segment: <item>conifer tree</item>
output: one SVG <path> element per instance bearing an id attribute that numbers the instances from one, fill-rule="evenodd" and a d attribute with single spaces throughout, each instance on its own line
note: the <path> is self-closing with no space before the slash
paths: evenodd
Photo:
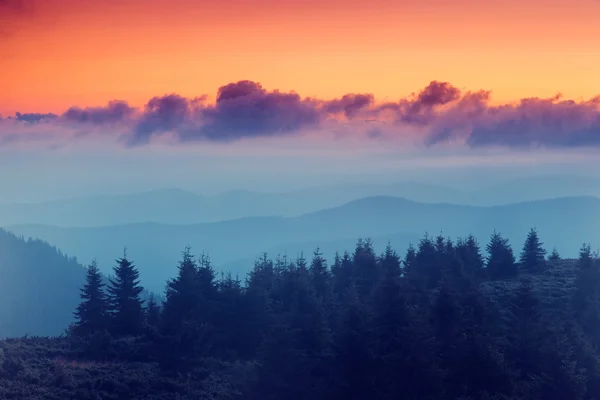
<path id="1" fill-rule="evenodd" d="M 490 241 L 486 247 L 488 253 L 487 262 L 487 268 L 488 276 L 493 279 L 502 279 L 516 276 L 518 273 L 518 268 L 515 262 L 513 251 L 507 239 L 502 237 L 498 232 L 494 231 L 491 236 Z"/>
<path id="2" fill-rule="evenodd" d="M 107 328 L 107 301 L 106 296 L 103 290 L 104 284 L 96 262 L 94 259 L 87 269 L 86 282 L 84 286 L 81 290 L 81 295 L 82 301 L 77 308 L 74 314 L 76 318 L 75 329 L 75 333 L 79 335 L 86 335 L 101 331 Z"/>
<path id="3" fill-rule="evenodd" d="M 582 327 L 590 336 L 596 345 L 600 345 L 600 269 L 588 243 L 584 243 L 581 248 L 578 263 L 577 277 L 575 281 L 575 292 L 573 295 L 573 309 L 574 313 Z"/>
<path id="4" fill-rule="evenodd" d="M 354 279 L 353 274 L 353 264 L 352 259 L 348 251 L 345 251 L 341 258 L 338 253 L 337 255 L 332 269 L 334 292 L 337 293 L 338 297 L 342 296 L 345 291 L 349 286 Z"/>
<path id="5" fill-rule="evenodd" d="M 147 300 L 146 309 L 146 324 L 150 327 L 155 328 L 159 327 L 160 320 L 161 314 L 161 307 L 156 300 L 155 295 L 151 294 Z"/>
<path id="6" fill-rule="evenodd" d="M 396 251 L 392 247 L 390 242 L 388 242 L 383 254 L 379 257 L 379 261 L 382 277 L 390 277 L 394 280 L 398 280 L 402 276 L 401 262 L 400 258 Z"/>
<path id="7" fill-rule="evenodd" d="M 418 285 L 428 289 L 436 287 L 442 276 L 442 265 L 440 265 L 440 254 L 438 250 L 443 251 L 445 248 L 443 241 L 440 244 L 439 237 L 437 242 L 433 240 L 431 236 L 427 234 L 419 241 L 418 249 L 416 254 L 413 280 L 419 282 Z"/>
<path id="8" fill-rule="evenodd" d="M 314 287 L 317 297 L 322 298 L 326 297 L 329 293 L 330 289 L 331 278 L 330 273 L 327 266 L 327 261 L 323 257 L 323 255 L 318 247 L 314 252 L 310 267 L 310 273 L 313 287 Z"/>
<path id="9" fill-rule="evenodd" d="M 218 309 L 216 315 L 215 325 L 219 335 L 216 335 L 215 346 L 219 348 L 221 356 L 228 358 L 243 357 L 248 354 L 248 350 L 246 328 L 248 321 L 252 316 L 244 312 L 244 306 L 245 302 L 243 290 L 241 283 L 238 277 L 233 278 L 231 273 L 223 274 L 218 284 L 218 292 L 219 296 Z"/>
<path id="10" fill-rule="evenodd" d="M 416 264 L 416 251 L 414 245 L 410 242 L 407 248 L 403 262 L 403 274 L 402 272 L 403 277 L 407 277 L 413 275 Z"/>
<path id="11" fill-rule="evenodd" d="M 331 273 L 333 279 L 337 274 L 338 274 L 341 269 L 341 257 L 339 251 L 336 251 L 334 257 L 334 261 L 332 265 L 331 266 Z"/>
<path id="12" fill-rule="evenodd" d="M 592 266 L 594 257 L 593 257 L 591 249 L 591 245 L 588 243 L 583 243 L 579 253 L 579 256 L 578 265 L 580 269 L 587 269 L 591 267 Z"/>
<path id="13" fill-rule="evenodd" d="M 186 246 L 182 255 L 182 259 L 179 263 L 177 277 L 167 283 L 166 298 L 163 308 L 161 328 L 162 340 L 160 348 L 161 352 L 161 366 L 168 371 L 188 372 L 196 366 L 202 357 L 207 355 L 210 347 L 211 336 L 214 328 L 208 297 L 213 301 L 216 289 L 214 283 L 214 272 L 206 255 L 200 257 L 200 267 L 191 253 L 190 247 Z"/>
<path id="14" fill-rule="evenodd" d="M 216 275 L 209 256 L 205 254 L 202 254 L 199 260 L 198 267 L 198 272 L 197 279 L 199 292 L 198 317 L 200 321 L 212 330 L 214 326 L 215 315 L 218 301 L 218 286 L 216 278 Z"/>
<path id="15" fill-rule="evenodd" d="M 117 265 L 113 268 L 114 277 L 109 280 L 108 292 L 109 308 L 112 319 L 111 324 L 111 330 L 116 334 L 126 336 L 139 334 L 142 330 L 144 319 L 144 309 L 140 294 L 143 290 L 139 280 L 139 272 L 134 264 L 128 260 L 125 252 L 122 258 L 117 260 Z"/>
<path id="16" fill-rule="evenodd" d="M 217 294 L 216 274 L 212 265 L 210 257 L 206 254 L 202 254 L 199 259 L 197 271 L 198 288 L 200 292 L 201 297 L 207 305 L 215 301 Z"/>
<path id="17" fill-rule="evenodd" d="M 366 296 L 370 295 L 372 290 L 379 279 L 379 274 L 377 261 L 377 257 L 375 253 L 371 239 L 358 239 L 353 256 L 353 275 L 359 295 L 362 296 Z"/>
<path id="18" fill-rule="evenodd" d="M 177 277 L 167 282 L 166 297 L 163 309 L 163 332 L 168 333 L 173 333 L 177 331 L 186 320 L 190 320 L 195 318 L 198 307 L 199 299 L 198 271 L 196 262 L 190 251 L 190 247 L 188 246 L 183 251 L 182 258 L 178 266 L 178 273 Z"/>
<path id="19" fill-rule="evenodd" d="M 481 277 L 484 271 L 484 261 L 479 244 L 473 235 L 469 235 L 466 240 L 459 240 L 456 246 L 457 255 L 462 262 L 465 273 L 466 273 L 472 277 Z"/>
<path id="20" fill-rule="evenodd" d="M 536 228 L 531 228 L 523 247 L 520 257 L 521 266 L 526 270 L 531 271 L 540 267 L 544 264 L 546 252 L 541 241 L 540 242 Z"/>
<path id="21" fill-rule="evenodd" d="M 551 254 L 548 256 L 548 260 L 554 262 L 559 261 L 561 258 L 559 253 L 558 252 L 556 247 L 553 247 Z"/>
<path id="22" fill-rule="evenodd" d="M 442 269 L 442 279 L 447 279 L 457 285 L 463 286 L 467 284 L 463 261 L 460 256 L 456 247 L 451 239 L 447 237 L 441 250 L 442 251 L 438 251 L 438 262 Z"/>
<path id="23" fill-rule="evenodd" d="M 248 349 L 252 352 L 257 349 L 267 334 L 270 325 L 272 313 L 272 300 L 271 295 L 275 284 L 276 278 L 274 266 L 272 260 L 268 258 L 267 253 L 263 253 L 262 257 L 256 260 L 253 268 L 249 273 L 247 279 L 243 307 L 244 313 L 250 317 L 245 322 L 245 337 Z"/>
<path id="24" fill-rule="evenodd" d="M 270 292 L 275 282 L 276 275 L 273 261 L 269 258 L 267 253 L 263 253 L 261 257 L 255 261 L 253 269 L 249 272 L 248 277 L 247 286 L 249 291 L 259 293 L 263 296 Z"/>
<path id="25" fill-rule="evenodd" d="M 300 251 L 300 252 L 295 262 L 296 268 L 299 274 L 303 276 L 308 276 L 308 264 L 303 251 Z"/>
<path id="26" fill-rule="evenodd" d="M 442 255 L 443 254 L 447 251 L 447 241 L 441 233 L 435 238 L 435 248 L 438 254 Z M 450 247 L 453 247 L 452 243 L 450 241 Z"/>
<path id="27" fill-rule="evenodd" d="M 368 328 L 371 323 L 372 317 L 371 310 L 363 302 L 355 284 L 351 284 L 345 292 L 343 305 L 340 311 L 336 339 L 333 346 L 333 353 L 335 369 L 332 373 L 335 377 L 331 383 L 332 394 L 326 398 L 348 399 L 353 398 L 368 398 L 373 392 L 373 377 L 375 373 L 373 353 L 373 332 Z"/>

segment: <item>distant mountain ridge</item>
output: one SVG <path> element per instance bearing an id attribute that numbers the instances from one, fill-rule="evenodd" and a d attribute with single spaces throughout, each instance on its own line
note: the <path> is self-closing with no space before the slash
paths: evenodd
<path id="1" fill-rule="evenodd" d="M 443 234 L 452 238 L 474 234 L 484 246 L 494 228 L 508 237 L 518 252 L 527 232 L 532 227 L 536 227 L 547 247 L 555 246 L 567 256 L 575 256 L 583 241 L 591 240 L 593 245 L 600 244 L 600 232 L 592 221 L 600 221 L 600 200 L 591 196 L 562 198 L 518 203 L 504 206 L 485 207 L 449 204 L 445 203 L 427 204 L 389 196 L 375 196 L 349 202 L 340 206 L 295 217 L 254 217 L 211 223 L 177 225 L 152 223 L 127 224 L 93 228 L 68 228 L 43 225 L 19 225 L 8 227 L 12 231 L 21 235 L 41 238 L 87 262 L 97 257 L 101 270 L 109 271 L 115 259 L 127 245 L 128 253 L 140 268 L 142 281 L 155 291 L 162 291 L 165 280 L 173 275 L 183 247 L 190 244 L 196 253 L 205 251 L 210 255 L 217 270 L 224 266 L 235 267 L 234 273 L 244 274 L 252 265 L 241 266 L 240 260 L 250 260 L 260 255 L 263 251 L 287 253 L 293 257 L 301 250 L 308 253 L 315 249 L 304 247 L 309 243 L 328 246 L 326 257 L 331 258 L 334 251 L 353 250 L 349 245 L 359 237 L 374 237 L 381 241 L 393 238 L 418 240 L 426 231 L 431 235 Z M 408 243 L 391 243 L 400 249 Z"/>
<path id="2" fill-rule="evenodd" d="M 242 190 L 206 196 L 179 189 L 169 189 L 114 196 L 94 196 L 40 203 L 0 204 L 0 226 L 23 224 L 39 224 L 74 227 L 107 226 L 122 224 L 153 222 L 167 224 L 182 224 L 214 222 L 249 217 L 262 217 L 267 216 L 292 217 L 338 206 L 358 199 L 375 196 L 387 196 L 398 197 L 421 203 L 435 204 L 442 203 L 482 206 L 504 205 L 524 201 L 531 201 L 570 196 L 600 196 L 600 180 L 586 177 L 536 177 L 514 180 L 486 188 L 474 190 L 461 190 L 418 182 L 403 182 L 384 184 L 348 184 L 318 187 L 282 193 L 265 193 Z"/>

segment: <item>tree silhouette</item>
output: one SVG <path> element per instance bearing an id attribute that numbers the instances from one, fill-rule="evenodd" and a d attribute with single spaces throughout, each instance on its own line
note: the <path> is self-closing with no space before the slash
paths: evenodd
<path id="1" fill-rule="evenodd" d="M 481 277 L 485 271 L 484 266 L 484 261 L 479 244 L 474 236 L 469 235 L 466 240 L 459 240 L 456 245 L 456 251 L 459 258 L 462 261 L 464 270 L 467 274 L 473 277 Z"/>
<path id="2" fill-rule="evenodd" d="M 80 335 L 86 335 L 101 331 L 107 328 L 107 301 L 106 296 L 103 290 L 104 283 L 95 259 L 87 268 L 86 282 L 84 286 L 81 290 L 82 303 L 78 306 L 74 314 L 76 319 L 75 326 L 75 332 Z"/>
<path id="3" fill-rule="evenodd" d="M 315 287 L 316 294 L 319 298 L 323 298 L 329 295 L 331 282 L 331 276 L 329 270 L 327 266 L 327 261 L 323 258 L 323 254 L 321 253 L 319 247 L 314 251 L 312 260 L 309 268 L 313 286 Z"/>
<path id="4" fill-rule="evenodd" d="M 579 256 L 578 265 L 580 269 L 586 269 L 591 268 L 592 265 L 594 261 L 594 257 L 591 250 L 591 245 L 588 243 L 583 243 L 580 249 Z"/>
<path id="5" fill-rule="evenodd" d="M 133 263 L 127 259 L 125 251 L 123 257 L 117 260 L 117 265 L 113 268 L 114 277 L 109 280 L 108 292 L 109 308 L 111 317 L 111 331 L 118 335 L 136 335 L 140 333 L 142 329 L 144 320 L 144 309 L 140 294 L 143 290 L 139 280 L 139 272 Z"/>
<path id="6" fill-rule="evenodd" d="M 548 256 L 548 260 L 554 262 L 561 260 L 561 257 L 559 253 L 558 252 L 556 247 L 553 247 L 551 254 Z"/>
<path id="7" fill-rule="evenodd" d="M 161 307 L 156 300 L 155 295 L 151 294 L 147 300 L 146 309 L 146 324 L 153 328 L 158 328 L 160 323 L 161 315 Z"/>
<path id="8" fill-rule="evenodd" d="M 540 242 L 536 228 L 531 228 L 524 244 L 520 257 L 520 263 L 523 269 L 530 271 L 537 269 L 544 265 L 546 252 L 543 247 L 543 243 Z"/>
<path id="9" fill-rule="evenodd" d="M 166 299 L 163 308 L 163 321 L 162 325 L 164 333 L 170 333 L 178 331 L 186 319 L 195 319 L 199 301 L 198 271 L 196 262 L 190 251 L 189 245 L 183 252 L 182 259 L 179 263 L 178 268 L 178 276 L 167 283 L 166 292 Z"/>
<path id="10" fill-rule="evenodd" d="M 154 295 L 147 302 L 145 330 L 139 335 L 117 311 L 142 308 L 121 299 L 132 298 L 117 293 L 137 293 L 137 271 L 125 256 L 119 260 L 111 284 L 112 332 L 71 338 L 78 347 L 77 356 L 119 360 L 119 373 L 129 367 L 128 361 L 157 362 L 160 368 L 143 366 L 144 371 L 155 371 L 147 377 L 153 389 L 175 392 L 181 397 L 286 399 L 297 400 L 337 398 L 418 399 L 432 400 L 461 399 L 510 400 L 530 398 L 582 400 L 600 398 L 600 266 L 588 243 L 582 246 L 578 263 L 556 258 L 551 272 L 539 269 L 541 243 L 532 229 L 522 258 L 527 280 L 515 279 L 519 271 L 508 239 L 494 231 L 487 246 L 486 267 L 475 237 L 455 240 L 425 235 L 416 250 L 410 246 L 403 264 L 390 244 L 376 257 L 371 241 L 359 240 L 353 253 L 337 254 L 330 268 L 318 248 L 309 263 L 301 254 L 294 262 L 281 255 L 273 261 L 265 254 L 256 261 L 244 283 L 223 272 L 217 280 L 209 258 L 203 254 L 197 262 L 186 246 L 175 278 L 167 282 L 162 312 Z M 88 281 L 82 290 L 85 305 L 102 296 L 100 276 L 95 265 L 88 270 Z M 88 309 L 81 304 L 76 313 L 80 327 L 89 319 Z M 122 335 L 137 335 L 133 341 Z"/>
<path id="11" fill-rule="evenodd" d="M 487 262 L 487 268 L 488 276 L 493 279 L 500 279 L 517 276 L 518 272 L 518 269 L 515 263 L 515 258 L 511 247 L 507 239 L 502 237 L 500 233 L 494 231 L 486 248 L 488 253 Z"/>
<path id="12" fill-rule="evenodd" d="M 409 243 L 403 261 L 403 276 L 406 277 L 414 275 L 414 269 L 416 266 L 416 252 L 415 248 L 412 243 Z"/>

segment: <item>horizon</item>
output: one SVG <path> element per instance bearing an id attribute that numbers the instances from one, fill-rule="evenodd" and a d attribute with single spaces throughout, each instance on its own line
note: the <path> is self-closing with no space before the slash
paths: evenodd
<path id="1" fill-rule="evenodd" d="M 380 180 L 372 180 L 373 176 L 347 175 L 340 179 L 339 177 L 313 184 L 308 183 L 292 185 L 286 188 L 277 189 L 277 185 L 267 182 L 258 188 L 249 187 L 227 186 L 221 189 L 207 190 L 198 190 L 191 186 L 152 186 L 135 189 L 100 190 L 77 194 L 52 196 L 41 198 L 34 196 L 16 197 L 12 200 L 0 199 L 0 205 L 30 205 L 52 203 L 57 203 L 65 201 L 107 198 L 115 199 L 139 195 L 150 195 L 160 193 L 177 193 L 188 194 L 204 198 L 212 198 L 235 194 L 291 195 L 322 190 L 331 190 L 349 188 L 382 188 L 406 185 L 415 185 L 439 189 L 452 190 L 464 193 L 483 191 L 506 184 L 523 182 L 527 181 L 537 183 L 555 179 L 570 180 L 583 179 L 600 182 L 600 177 L 594 174 L 574 173 L 548 173 L 541 172 L 528 175 L 518 174 L 503 176 L 490 180 L 484 179 L 465 185 L 460 178 L 453 182 L 448 179 L 395 179 L 389 176 L 376 175 Z M 558 195 L 554 197 L 600 197 L 600 190 L 598 195 L 572 194 Z M 538 200 L 551 199 L 543 197 Z M 307 181 L 313 177 L 306 177 Z"/>
<path id="2" fill-rule="evenodd" d="M 470 0 L 449 4 L 441 0 L 362 3 L 333 0 L 303 2 L 262 0 L 254 5 L 238 0 L 226 5 L 207 1 L 173 0 L 142 1 L 0 0 L 0 55 L 0 76 L 6 77 L 0 102 L 0 186 L 9 201 L 44 201 L 57 198 L 154 190 L 168 186 L 209 193 L 237 190 L 282 191 L 343 181 L 404 179 L 466 186 L 511 179 L 529 174 L 593 174 L 600 166 L 600 78 L 594 69 L 600 59 L 595 37 L 600 37 L 600 2 L 592 0 L 553 0 L 545 3 L 510 0 L 483 4 Z"/>

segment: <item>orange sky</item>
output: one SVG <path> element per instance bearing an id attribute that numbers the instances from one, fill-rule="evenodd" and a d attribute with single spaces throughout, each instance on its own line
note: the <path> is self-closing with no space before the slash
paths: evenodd
<path id="1" fill-rule="evenodd" d="M 419 90 L 432 80 L 448 81 L 460 88 L 468 90 L 490 89 L 495 102 L 508 101 L 527 96 L 551 96 L 559 92 L 570 98 L 588 98 L 600 93 L 600 0 L 507 0 L 493 1 L 455 0 L 366 1 L 350 0 L 227 0 L 215 1 L 167 0 L 39 0 L 31 10 L 0 8 L 0 26 L 6 27 L 0 34 L 0 113 L 6 115 L 16 112 L 60 112 L 73 105 L 86 106 L 101 105 L 112 99 L 123 99 L 138 107 L 152 96 L 175 92 L 184 96 L 214 95 L 218 86 L 245 78 L 260 82 L 268 89 L 295 90 L 304 96 L 337 97 L 349 92 L 370 92 L 381 100 L 399 98 Z"/>

